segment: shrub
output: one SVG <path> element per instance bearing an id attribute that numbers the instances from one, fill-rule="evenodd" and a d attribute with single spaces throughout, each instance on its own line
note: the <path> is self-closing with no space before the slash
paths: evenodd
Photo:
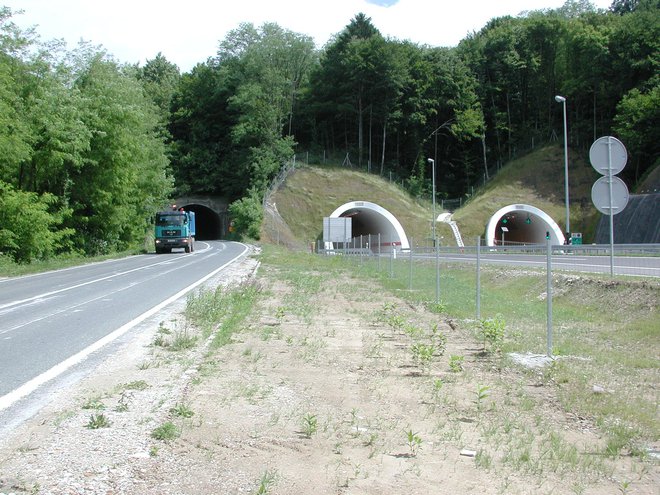
<path id="1" fill-rule="evenodd" d="M 66 211 L 51 211 L 56 209 L 57 198 L 51 194 L 44 194 L 40 196 L 35 193 L 16 190 L 10 185 L 0 181 L 0 252 L 11 257 L 16 263 L 29 263 L 34 260 L 47 258 L 62 249 L 74 232 L 70 229 L 59 229 Z"/>
<path id="2" fill-rule="evenodd" d="M 235 233 L 240 236 L 246 236 L 250 238 L 258 240 L 260 237 L 260 231 L 263 218 L 263 212 L 262 203 L 256 190 L 251 189 L 248 195 L 234 202 L 229 205 L 229 211 L 232 218 Z"/>

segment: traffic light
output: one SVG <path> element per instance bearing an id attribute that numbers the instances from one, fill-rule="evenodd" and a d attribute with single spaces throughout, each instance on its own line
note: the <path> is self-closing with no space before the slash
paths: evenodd
<path id="1" fill-rule="evenodd" d="M 502 220 L 502 224 L 504 224 L 508 223 L 508 220 L 505 216 Z"/>
<path id="2" fill-rule="evenodd" d="M 525 223 L 529 225 L 530 224 L 532 223 L 530 216 L 528 215 L 525 221 Z"/>
<path id="3" fill-rule="evenodd" d="M 550 232 L 548 231 L 547 230 L 545 236 L 546 240 L 550 240 Z"/>

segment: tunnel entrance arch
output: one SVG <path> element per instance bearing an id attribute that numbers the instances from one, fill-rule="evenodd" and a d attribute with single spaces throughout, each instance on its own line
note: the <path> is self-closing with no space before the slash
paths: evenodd
<path id="1" fill-rule="evenodd" d="M 546 244 L 546 232 L 549 232 L 551 243 L 556 245 L 565 243 L 565 237 L 558 225 L 548 214 L 536 207 L 525 204 L 516 204 L 503 207 L 491 217 L 486 229 L 486 242 L 488 246 L 499 246 L 503 244 Z"/>
<path id="2" fill-rule="evenodd" d="M 205 195 L 192 195 L 184 197 L 180 197 L 175 200 L 175 204 L 179 207 L 185 210 L 195 212 L 196 220 L 196 240 L 211 240 L 224 239 L 228 237 L 229 224 L 228 207 L 227 201 L 223 198 L 215 196 Z"/>
<path id="3" fill-rule="evenodd" d="M 190 204 L 181 206 L 187 211 L 193 211 L 195 214 L 196 231 L 195 240 L 214 240 L 222 238 L 221 220 L 219 215 L 209 208 L 202 205 Z"/>
<path id="4" fill-rule="evenodd" d="M 331 218 L 350 217 L 352 220 L 352 237 L 369 236 L 367 235 L 376 236 L 380 234 L 381 242 L 381 250 L 386 251 L 394 249 L 399 250 L 409 250 L 410 246 L 404 230 L 399 221 L 386 209 L 374 203 L 366 201 L 353 201 L 345 204 L 337 208 L 330 216 Z"/>

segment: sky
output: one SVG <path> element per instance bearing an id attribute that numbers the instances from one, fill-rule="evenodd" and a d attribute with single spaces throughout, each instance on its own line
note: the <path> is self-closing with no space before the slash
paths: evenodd
<path id="1" fill-rule="evenodd" d="M 65 39 L 69 49 L 73 49 L 81 39 L 103 47 L 121 63 L 138 63 L 142 65 L 160 52 L 183 72 L 215 55 L 219 41 L 223 40 L 228 32 L 246 21 L 260 27 L 264 22 L 273 22 L 285 29 L 312 37 L 318 48 L 322 48 L 335 35 L 343 30 L 358 13 L 364 13 L 384 36 L 437 47 L 455 46 L 470 33 L 479 30 L 492 18 L 507 15 L 517 16 L 521 11 L 561 7 L 566 0 L 229 0 L 0 0 L 0 4 L 9 7 L 14 11 L 23 10 L 23 14 L 14 16 L 13 21 L 22 28 L 34 27 L 41 40 Z M 608 8 L 612 0 L 590 0 L 597 8 Z"/>

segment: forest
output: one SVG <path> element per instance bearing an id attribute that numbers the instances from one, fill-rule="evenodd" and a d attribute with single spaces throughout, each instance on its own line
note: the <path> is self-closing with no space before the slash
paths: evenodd
<path id="1" fill-rule="evenodd" d="M 456 47 L 432 47 L 384 37 L 368 17 L 359 13 L 319 50 L 310 36 L 289 31 L 273 23 L 239 25 L 218 42 L 218 53 L 184 74 L 160 52 L 143 65 L 121 63 L 99 46 L 83 42 L 71 50 L 59 41 L 42 41 L 35 30 L 22 30 L 13 22 L 17 14 L 5 7 L 0 8 L 0 262 L 23 263 L 65 255 L 97 255 L 141 247 L 151 227 L 154 213 L 176 194 L 209 193 L 226 197 L 240 234 L 258 237 L 263 192 L 284 164 L 295 156 L 304 156 L 307 162 L 354 166 L 370 173 L 396 178 L 415 196 L 430 197 L 430 157 L 438 165 L 439 198 L 459 198 L 508 161 L 540 145 L 563 139 L 563 108 L 554 96 L 565 96 L 571 151 L 585 153 L 596 138 L 612 134 L 624 142 L 629 152 L 629 164 L 622 174 L 630 189 L 658 164 L 660 140 L 660 0 L 614 0 L 608 10 L 597 9 L 586 0 L 569 0 L 560 8 L 525 12 L 515 17 L 494 18 L 478 32 L 469 33 Z"/>

